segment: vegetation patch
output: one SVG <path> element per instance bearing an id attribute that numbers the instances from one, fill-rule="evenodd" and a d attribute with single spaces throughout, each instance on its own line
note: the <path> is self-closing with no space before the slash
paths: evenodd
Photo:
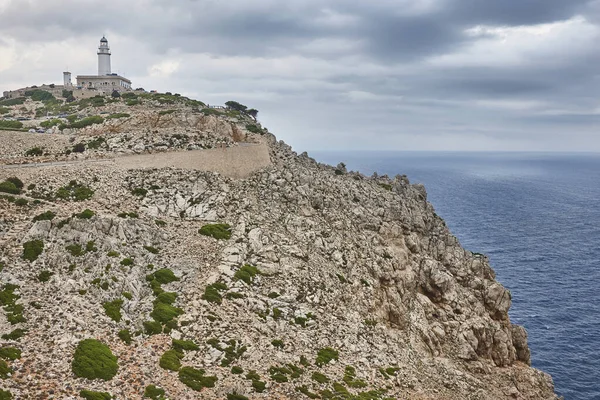
<path id="1" fill-rule="evenodd" d="M 0 358 L 13 361 L 21 358 L 21 350 L 13 347 L 3 347 L 5 348 L 0 348 Z"/>
<path id="2" fill-rule="evenodd" d="M 172 305 L 160 302 L 155 302 L 153 311 L 149 314 L 152 318 L 162 324 L 166 324 L 175 318 L 184 313 L 182 309 L 172 306 Z"/>
<path id="3" fill-rule="evenodd" d="M 82 201 L 90 199 L 93 195 L 94 191 L 88 187 L 81 184 L 74 180 L 71 180 L 69 184 L 58 189 L 56 193 L 56 198 L 71 201 Z"/>
<path id="4" fill-rule="evenodd" d="M 220 304 L 222 303 L 222 296 L 220 292 L 227 290 L 227 286 L 222 282 L 217 282 L 207 286 L 203 295 L 202 294 L 202 299 L 203 299 L 211 303 Z"/>
<path id="5" fill-rule="evenodd" d="M 153 275 L 155 280 L 162 284 L 167 284 L 172 282 L 179 281 L 179 278 L 176 277 L 172 270 L 171 270 L 167 268 L 163 268 L 156 271 Z"/>
<path id="6" fill-rule="evenodd" d="M 50 279 L 54 274 L 54 273 L 48 270 L 42 270 L 38 276 L 38 280 L 41 282 L 46 282 L 50 280 Z"/>
<path id="7" fill-rule="evenodd" d="M 154 385 L 148 385 L 145 389 L 144 394 L 144 398 L 149 398 L 153 400 L 165 400 L 165 391 L 161 388 L 158 387 Z"/>
<path id="8" fill-rule="evenodd" d="M 134 262 L 132 258 L 126 258 L 120 261 L 120 265 L 125 266 L 131 266 L 135 263 Z"/>
<path id="9" fill-rule="evenodd" d="M 144 249 L 153 254 L 157 254 L 161 251 L 159 249 L 152 246 L 144 246 Z"/>
<path id="10" fill-rule="evenodd" d="M 79 219 L 91 219 L 95 214 L 95 212 L 89 209 L 86 209 L 80 213 L 73 215 Z"/>
<path id="11" fill-rule="evenodd" d="M 162 333 L 162 326 L 159 322 L 155 321 L 144 321 L 143 324 L 145 332 L 149 335 L 153 335 Z"/>
<path id="12" fill-rule="evenodd" d="M 12 374 L 12 369 L 8 366 L 7 362 L 1 359 L 0 360 L 0 377 L 1 379 L 5 379 L 9 378 L 10 374 Z"/>
<path id="13" fill-rule="evenodd" d="M 102 305 L 104 309 L 107 316 L 117 323 L 121 321 L 122 316 L 121 312 L 121 308 L 123 303 L 123 299 L 116 299 L 110 302 L 104 302 Z"/>
<path id="14" fill-rule="evenodd" d="M 243 368 L 242 368 L 238 366 L 233 366 L 231 369 L 231 373 L 235 375 L 239 375 L 243 373 L 244 372 Z"/>
<path id="15" fill-rule="evenodd" d="M 128 345 L 132 343 L 132 339 L 131 332 L 127 329 L 123 329 L 118 332 L 118 336 L 122 341 Z"/>
<path id="16" fill-rule="evenodd" d="M 227 224 L 208 224 L 199 229 L 200 234 L 205 236 L 209 236 L 219 240 L 222 239 L 228 240 L 231 236 L 231 226 Z"/>
<path id="17" fill-rule="evenodd" d="M 227 400 L 249 400 L 247 396 L 242 395 L 235 392 L 233 393 L 228 393 L 227 396 Z"/>
<path id="18" fill-rule="evenodd" d="M 357 379 L 356 376 L 356 371 L 354 367 L 350 366 L 346 366 L 344 375 L 343 380 L 349 387 L 354 388 L 363 388 L 367 386 L 367 384 L 365 381 Z"/>
<path id="19" fill-rule="evenodd" d="M 113 355 L 109 347 L 105 344 L 95 339 L 85 339 L 80 342 L 76 348 L 72 365 L 72 371 L 76 376 L 91 379 L 101 379 L 107 381 L 111 379 L 116 375 L 118 368 L 117 357 Z"/>
<path id="20" fill-rule="evenodd" d="M 42 253 L 44 248 L 44 244 L 42 240 L 33 240 L 23 243 L 23 249 L 22 258 L 31 262 L 36 260 Z"/>
<path id="21" fill-rule="evenodd" d="M 72 244 L 65 247 L 66 249 L 72 256 L 77 257 L 81 256 L 85 253 L 81 245 L 74 243 L 76 244 Z"/>
<path id="22" fill-rule="evenodd" d="M 327 364 L 333 360 L 337 360 L 339 359 L 339 355 L 338 351 L 332 348 L 328 347 L 321 349 L 318 352 L 315 364 L 320 367 Z"/>
<path id="23" fill-rule="evenodd" d="M 235 272 L 234 277 L 235 280 L 243 280 L 246 284 L 250 285 L 254 283 L 255 276 L 262 274 L 257 267 L 246 264 L 246 265 L 242 266 L 239 270 Z"/>
<path id="24" fill-rule="evenodd" d="M 56 215 L 54 212 L 50 211 L 46 211 L 46 212 L 40 214 L 34 217 L 32 221 L 34 222 L 41 221 L 50 220 L 54 219 Z"/>
<path id="25" fill-rule="evenodd" d="M 4 308 L 8 322 L 14 325 L 18 323 L 25 322 L 25 319 L 23 315 L 24 309 L 23 305 L 16 303 L 20 298 L 20 296 L 14 292 L 20 287 L 12 284 L 5 284 L 0 292 L 0 303 Z"/>
<path id="26" fill-rule="evenodd" d="M 199 391 L 206 387 L 210 388 L 214 387 L 217 380 L 217 376 L 205 376 L 205 371 L 201 369 L 195 369 L 191 367 L 183 367 L 179 372 L 179 378 L 182 383 L 194 390 Z"/>
<path id="27" fill-rule="evenodd" d="M 25 156 L 29 156 L 27 157 L 34 156 L 40 156 L 44 154 L 44 149 L 41 147 L 34 147 L 30 149 L 29 149 L 25 152 Z"/>
<path id="28" fill-rule="evenodd" d="M 88 400 L 110 400 L 113 398 L 110 393 L 104 392 L 99 392 L 87 390 L 83 390 L 81 391 L 80 392 L 80 396 L 85 399 Z"/>
<path id="29" fill-rule="evenodd" d="M 147 194 L 148 192 L 149 191 L 143 188 L 135 188 L 130 192 L 134 195 L 136 196 L 145 197 Z"/>
<path id="30" fill-rule="evenodd" d="M 181 358 L 183 358 L 183 353 L 175 350 L 168 350 L 160 357 L 159 364 L 161 368 L 173 371 L 179 371 L 181 367 Z"/>
<path id="31" fill-rule="evenodd" d="M 305 395 L 311 399 L 317 399 L 321 397 L 317 394 L 310 391 L 306 385 L 301 385 L 303 386 L 296 387 L 295 390 Z"/>
<path id="32" fill-rule="evenodd" d="M 17 341 L 18 340 L 25 335 L 27 331 L 25 329 L 17 328 L 7 334 L 3 334 L 1 337 L 5 340 Z"/>
<path id="33" fill-rule="evenodd" d="M 0 192 L 2 192 L 12 194 L 20 194 L 21 190 L 15 186 L 14 182 L 4 181 L 0 183 Z"/>
<path id="34" fill-rule="evenodd" d="M 192 341 L 186 340 L 182 340 L 172 339 L 172 344 L 175 350 L 184 351 L 195 351 L 199 350 L 199 346 Z"/>
<path id="35" fill-rule="evenodd" d="M 278 339 L 273 339 L 271 343 L 274 347 L 278 348 L 282 348 L 284 347 L 284 343 L 283 341 Z"/>
<path id="36" fill-rule="evenodd" d="M 326 384 L 330 382 L 330 379 L 325 375 L 319 372 L 313 372 L 312 377 L 311 375 L 312 380 L 322 384 Z"/>
<path id="37" fill-rule="evenodd" d="M 5 390 L 0 389 L 0 400 L 12 400 L 13 398 L 11 391 Z"/>

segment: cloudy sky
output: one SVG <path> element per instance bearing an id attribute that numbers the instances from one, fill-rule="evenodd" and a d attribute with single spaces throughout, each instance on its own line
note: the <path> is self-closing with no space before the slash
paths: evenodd
<path id="1" fill-rule="evenodd" d="M 63 70 L 68 69 L 75 75 L 97 73 L 96 47 L 104 33 L 111 45 L 113 70 L 131 79 L 136 87 L 176 92 L 216 105 L 232 99 L 258 109 L 261 122 L 297 150 L 491 150 L 600 151 L 600 0 L 573 0 L 127 0 L 0 0 L 0 91 L 41 83 L 61 83 Z"/>

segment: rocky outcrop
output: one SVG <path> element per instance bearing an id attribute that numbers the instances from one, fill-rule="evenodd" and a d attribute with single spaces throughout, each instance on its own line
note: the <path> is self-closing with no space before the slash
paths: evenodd
<path id="1" fill-rule="evenodd" d="M 248 140 L 260 142 L 268 147 L 270 164 L 242 179 L 232 179 L 213 172 L 172 168 L 124 169 L 116 165 L 84 163 L 23 171 L 0 170 L 0 178 L 17 173 L 26 184 L 33 184 L 49 203 L 20 207 L 4 201 L 0 205 L 7 210 L 3 230 L 10 232 L 11 214 L 27 221 L 22 232 L 3 245 L 1 259 L 7 266 L 0 274 L 1 282 L 17 285 L 26 321 L 16 325 L 28 330 L 23 339 L 9 342 L 23 351 L 22 359 L 10 362 L 13 373 L 4 385 L 21 398 L 40 398 L 51 390 L 60 398 L 73 398 L 81 388 L 107 391 L 119 398 L 141 398 L 146 385 L 157 384 L 173 399 L 223 399 L 234 392 L 251 398 L 556 399 L 550 376 L 531 368 L 526 329 L 512 324 L 508 315 L 512 295 L 496 279 L 487 257 L 464 250 L 428 201 L 424 186 L 411 184 L 406 176 L 369 176 L 317 163 L 306 154 L 298 155 L 272 135 L 246 133 Z M 70 363 L 77 342 L 92 337 L 108 343 L 119 361 L 119 373 L 110 381 L 89 381 L 72 374 Z M 197 368 L 217 378 L 215 387 L 197 392 L 183 383 L 175 372 L 159 367 L 159 358 L 172 347 L 172 339 L 192 340 L 198 347 L 181 352 L 181 365 Z M 183 112 L 167 122 L 157 121 L 145 138 L 152 138 L 152 129 L 192 126 L 205 132 L 211 139 L 234 135 L 237 123 Z M 156 273 L 169 269 L 177 277 L 159 288 L 176 294 L 175 304 L 182 312 L 159 333 L 151 336 L 144 323 L 158 317 Z M 95 190 L 94 197 L 80 204 L 51 198 L 53 191 L 75 179 Z M 228 224 L 231 236 L 218 240 L 198 233 L 206 224 Z M 45 247 L 35 262 L 22 259 L 23 243 L 40 239 Z M 123 299 L 119 321 L 109 318 L 102 305 L 116 299 Z M 32 222 L 31 218 L 50 207 L 57 215 L 53 220 Z M 117 334 L 127 328 L 134 336 L 129 346 Z M 95 212 L 89 219 L 73 216 L 87 208 Z M 3 334 L 15 328 L 2 318 L 0 328 Z M 40 271 L 52 272 L 47 282 L 40 279 Z M 66 249 L 73 244 L 81 246 L 81 252 Z M 245 377 L 252 370 L 257 376 Z"/>

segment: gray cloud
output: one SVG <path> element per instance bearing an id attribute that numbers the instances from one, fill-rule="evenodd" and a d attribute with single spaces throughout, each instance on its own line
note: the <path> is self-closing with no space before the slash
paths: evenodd
<path id="1" fill-rule="evenodd" d="M 598 68 L 600 56 L 596 43 L 600 38 L 600 2 L 577 0 L 421 0 L 383 0 L 373 3 L 355 0 L 319 0 L 191 1 L 133 0 L 125 6 L 118 0 L 34 0 L 30 1 L 0 0 L 0 52 L 0 90 L 7 90 L 21 85 L 57 81 L 67 65 L 75 74 L 95 71 L 95 49 L 100 35 L 107 34 L 113 50 L 113 66 L 133 79 L 136 86 L 191 95 L 214 104 L 234 99 L 260 109 L 260 119 L 280 137 L 300 150 L 325 148 L 414 149 L 517 150 L 600 150 L 600 141 L 595 134 L 600 113 Z M 576 129 L 579 140 L 570 140 Z"/>

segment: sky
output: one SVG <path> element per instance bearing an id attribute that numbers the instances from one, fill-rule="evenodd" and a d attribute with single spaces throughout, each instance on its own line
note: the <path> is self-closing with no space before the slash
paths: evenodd
<path id="1" fill-rule="evenodd" d="M 600 0 L 250 0 L 0 0 L 0 91 L 45 83 L 61 83 L 64 69 L 81 75 L 97 73 L 97 49 L 101 36 L 106 35 L 112 51 L 112 70 L 131 79 L 134 87 L 179 93 L 214 105 L 234 100 L 259 110 L 259 121 L 298 152 L 314 150 L 565 151 L 600 151 Z"/>

